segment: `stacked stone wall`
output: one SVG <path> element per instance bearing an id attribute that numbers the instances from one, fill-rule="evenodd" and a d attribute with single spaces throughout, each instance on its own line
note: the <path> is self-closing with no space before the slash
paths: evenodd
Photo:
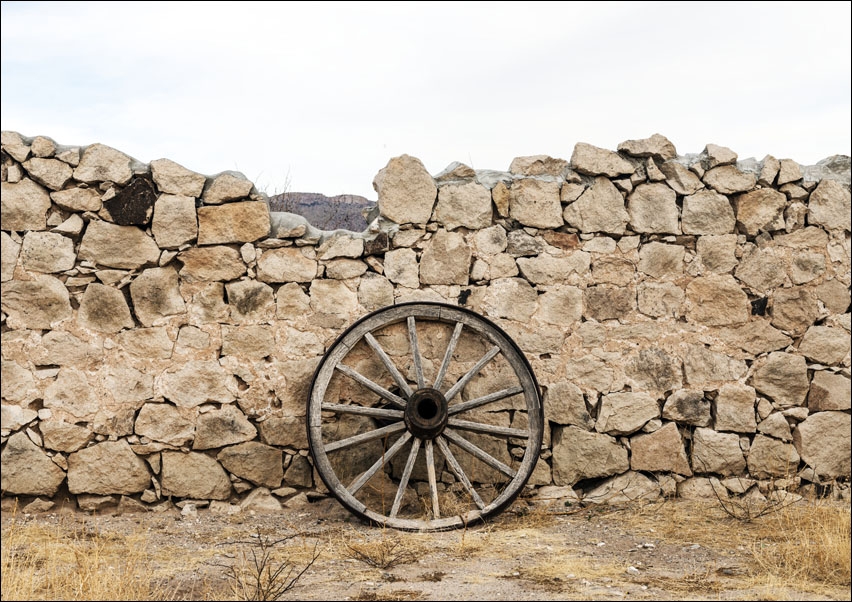
<path id="1" fill-rule="evenodd" d="M 568 160 L 544 156 L 518 157 L 506 171 L 476 171 L 458 162 L 432 177 L 418 159 L 405 155 L 391 159 L 374 180 L 379 206 L 366 232 L 319 231 L 299 216 L 269 212 L 265 196 L 236 171 L 205 177 L 164 158 L 145 164 L 105 145 L 62 147 L 49 138 L 2 133 L 2 496 L 44 507 L 67 495 L 82 508 L 160 509 L 189 502 L 223 508 L 292 509 L 325 492 L 312 467 L 305 431 L 306 396 L 316 364 L 344 327 L 369 312 L 404 301 L 429 300 L 464 305 L 496 322 L 523 348 L 543 389 L 546 443 L 529 486 L 594 502 L 657 496 L 770 495 L 773 488 L 847 491 L 850 469 L 850 157 L 834 156 L 812 167 L 772 157 L 739 161 L 733 150 L 710 144 L 699 154 L 681 156 L 663 135 L 621 143 L 617 152 L 579 143 Z"/>

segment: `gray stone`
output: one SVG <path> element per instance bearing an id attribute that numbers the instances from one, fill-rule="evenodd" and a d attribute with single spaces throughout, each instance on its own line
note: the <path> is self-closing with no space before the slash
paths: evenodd
<path id="1" fill-rule="evenodd" d="M 784 194 L 772 189 L 767 188 L 756 190 L 737 196 L 735 202 L 737 212 L 736 221 L 751 237 L 763 231 L 772 232 L 785 229 L 784 211 L 788 200 Z"/>
<path id="2" fill-rule="evenodd" d="M 269 356 L 273 353 L 275 346 L 273 332 L 265 325 L 247 325 L 234 327 L 222 325 L 222 355 L 235 355 L 255 359 L 261 359 Z"/>
<path id="3" fill-rule="evenodd" d="M 120 226 L 97 220 L 92 220 L 88 224 L 78 251 L 78 259 L 87 260 L 102 266 L 124 269 L 137 269 L 147 265 L 156 265 L 160 257 L 160 250 L 155 241 L 142 230 L 135 226 Z"/>
<path id="4" fill-rule="evenodd" d="M 393 304 L 394 296 L 394 289 L 389 280 L 381 276 L 367 274 L 361 278 L 358 290 L 358 301 L 367 311 L 373 311 Z"/>
<path id="5" fill-rule="evenodd" d="M 64 162 L 55 159 L 39 158 L 33 158 L 23 163 L 23 166 L 33 180 L 52 190 L 61 190 L 72 176 L 72 168 Z"/>
<path id="6" fill-rule="evenodd" d="M 655 399 L 644 393 L 625 392 L 603 395 L 595 427 L 597 432 L 613 435 L 627 435 L 639 431 L 649 420 L 660 417 L 660 409 Z"/>
<path id="7" fill-rule="evenodd" d="M 808 408 L 813 412 L 833 410 L 849 410 L 852 406 L 850 391 L 850 377 L 823 371 L 816 371 L 811 382 L 807 402 Z"/>
<path id="8" fill-rule="evenodd" d="M 482 308 L 487 315 L 494 318 L 505 318 L 522 322 L 527 322 L 538 309 L 538 295 L 528 282 L 519 278 L 503 278 L 492 281 L 488 287 L 482 301 Z"/>
<path id="9" fill-rule="evenodd" d="M 67 210 L 75 212 L 86 212 L 84 211 L 98 212 L 102 207 L 101 197 L 97 188 L 71 188 L 70 189 L 53 192 L 50 193 L 50 198 L 60 207 Z"/>
<path id="10" fill-rule="evenodd" d="M 783 352 L 772 352 L 755 371 L 752 378 L 752 384 L 756 390 L 769 397 L 783 407 L 803 405 L 808 392 L 809 383 L 805 358 L 801 356 Z"/>
<path id="11" fill-rule="evenodd" d="M 206 181 L 206 176 L 194 172 L 168 159 L 163 158 L 151 161 L 150 167 L 153 179 L 160 191 L 169 195 L 177 195 L 196 198 L 200 196 Z"/>
<path id="12" fill-rule="evenodd" d="M 695 278 L 686 287 L 686 297 L 687 303 L 686 316 L 690 321 L 708 326 L 726 326 L 748 322 L 750 306 L 747 296 L 736 282 L 733 277 L 727 274 Z"/>
<path id="13" fill-rule="evenodd" d="M 773 326 L 795 336 L 803 334 L 819 317 L 819 309 L 815 298 L 811 290 L 800 286 L 780 289 L 775 292 L 771 311 L 771 322 Z"/>
<path id="14" fill-rule="evenodd" d="M 155 201 L 152 224 L 152 234 L 159 247 L 165 249 L 175 249 L 196 239 L 198 235 L 198 227 L 195 204 L 195 200 L 190 196 L 163 194 Z"/>
<path id="15" fill-rule="evenodd" d="M 659 349 L 652 348 L 641 350 L 628 361 L 624 368 L 625 374 L 632 382 L 632 391 L 647 391 L 657 395 L 681 387 L 683 370 L 679 359 L 671 356 Z"/>
<path id="16" fill-rule="evenodd" d="M 216 360 L 194 360 L 185 363 L 178 368 L 172 368 L 165 371 L 159 379 L 158 386 L 164 397 L 180 407 L 195 407 L 207 402 L 231 403 L 234 399 L 233 386 L 233 376 L 225 372 Z"/>
<path id="17" fill-rule="evenodd" d="M 67 482 L 69 491 L 73 494 L 86 493 L 104 495 L 122 494 L 130 495 L 144 491 L 150 484 L 151 475 L 146 463 L 132 451 L 126 440 L 122 439 L 117 441 L 106 441 L 70 454 L 68 458 Z"/>
<path id="18" fill-rule="evenodd" d="M 533 256 L 540 254 L 544 249 L 544 245 L 541 240 L 533 237 L 523 230 L 513 230 L 507 234 L 507 246 L 506 250 L 508 254 L 514 257 Z"/>
<path id="19" fill-rule="evenodd" d="M 84 328 L 109 333 L 116 333 L 126 328 L 133 328 L 135 323 L 132 317 L 124 294 L 119 290 L 112 287 L 96 283 L 90 283 L 87 287 L 80 302 L 77 318 L 78 323 Z"/>
<path id="20" fill-rule="evenodd" d="M 592 186 L 586 189 L 578 200 L 566 206 L 563 212 L 565 222 L 585 233 L 600 232 L 615 234 L 623 234 L 630 217 L 625 207 L 624 198 L 610 180 L 604 177 L 598 177 Z"/>
<path id="21" fill-rule="evenodd" d="M 94 437 L 94 433 L 90 428 L 83 426 L 56 420 L 42 420 L 39 424 L 39 428 L 43 438 L 44 447 L 51 450 L 67 453 L 71 453 L 79 450 L 86 446 Z"/>
<path id="22" fill-rule="evenodd" d="M 248 197 L 251 192 L 253 185 L 242 173 L 233 171 L 226 171 L 211 177 L 208 184 L 202 194 L 203 202 L 207 205 L 218 205 L 241 199 Z"/>
<path id="23" fill-rule="evenodd" d="M 153 375 L 143 373 L 130 366 L 114 366 L 107 369 L 107 373 L 104 379 L 104 383 L 116 402 L 136 405 L 140 402 L 153 398 L 154 394 L 153 381 Z"/>
<path id="24" fill-rule="evenodd" d="M 238 251 L 230 247 L 224 246 L 210 246 L 206 247 L 192 247 L 180 253 L 177 258 L 183 265 L 180 271 L 180 276 L 183 282 L 211 281 L 225 281 L 236 280 L 246 273 L 246 267 Z"/>
<path id="25" fill-rule="evenodd" d="M 314 259 L 307 257 L 299 247 L 285 247 L 282 248 L 264 251 L 257 263 L 257 278 L 264 282 L 310 282 L 316 277 L 318 264 Z"/>
<path id="26" fill-rule="evenodd" d="M 7 314 L 7 325 L 11 328 L 49 329 L 55 324 L 71 317 L 72 312 L 68 290 L 60 280 L 52 276 L 33 273 L 30 280 L 12 280 L 4 283 L 1 304 L 3 312 Z"/>
<path id="27" fill-rule="evenodd" d="M 328 328 L 340 328 L 349 323 L 352 315 L 357 311 L 358 305 L 357 292 L 352 290 L 341 281 L 327 280 L 314 280 L 311 285 L 310 292 L 310 306 L 314 313 L 312 322 L 317 325 Z"/>
<path id="28" fill-rule="evenodd" d="M 13 279 L 15 269 L 21 247 L 21 243 L 14 241 L 8 233 L 4 232 L 0 232 L 0 240 L 2 243 L 2 271 L 0 277 L 0 281 L 5 282 L 9 281 Z"/>
<path id="29" fill-rule="evenodd" d="M 750 447 L 747 463 L 749 474 L 759 479 L 770 479 L 780 477 L 789 478 L 797 474 L 800 458 L 794 445 L 761 435 L 756 435 Z"/>
<path id="30" fill-rule="evenodd" d="M 746 470 L 746 461 L 740 446 L 740 435 L 733 433 L 718 433 L 711 429 L 698 427 L 693 434 L 692 459 L 692 466 L 694 471 L 700 474 L 713 473 L 725 476 L 740 475 Z"/>
<path id="31" fill-rule="evenodd" d="M 468 284 L 471 258 L 471 251 L 461 234 L 438 230 L 426 245 L 422 254 L 420 264 L 420 283 L 425 284 Z"/>
<path id="32" fill-rule="evenodd" d="M 257 434 L 256 429 L 239 409 L 231 405 L 224 405 L 221 409 L 212 411 L 199 415 L 197 420 L 195 437 L 192 448 L 196 450 L 203 450 L 222 447 L 245 442 L 254 439 Z"/>
<path id="33" fill-rule="evenodd" d="M 630 175 L 635 171 L 635 167 L 615 152 L 593 146 L 586 143 L 576 143 L 570 162 L 572 168 L 581 173 L 594 176 L 605 175 L 611 178 L 621 175 Z"/>
<path id="34" fill-rule="evenodd" d="M 227 447 L 218 453 L 217 458 L 224 468 L 233 475 L 249 481 L 258 486 L 275 488 L 279 487 L 284 477 L 282 451 L 254 440 Z"/>
<path id="35" fill-rule="evenodd" d="M 224 469 L 215 459 L 202 453 L 191 452 L 187 453 L 164 451 L 162 455 L 161 488 L 164 496 L 173 496 L 181 498 L 211 500 L 225 500 L 229 498 L 232 490 L 230 481 Z"/>
<path id="36" fill-rule="evenodd" d="M 629 471 L 628 452 L 614 438 L 604 434 L 594 433 L 573 426 L 553 427 L 553 453 L 552 457 L 553 481 L 555 485 L 573 485 L 582 479 L 607 477 Z"/>
<path id="37" fill-rule="evenodd" d="M 641 473 L 630 471 L 606 480 L 585 492 L 583 499 L 584 504 L 624 504 L 633 502 L 655 500 L 661 496 L 661 488 L 656 482 Z"/>
<path id="38" fill-rule="evenodd" d="M 662 411 L 662 418 L 680 423 L 703 427 L 709 426 L 711 422 L 711 402 L 704 397 L 703 390 L 679 390 L 674 392 L 667 398 Z"/>
<path id="39" fill-rule="evenodd" d="M 636 290 L 632 287 L 620 287 L 609 285 L 599 285 L 586 288 L 584 292 L 584 312 L 587 317 L 600 321 L 624 318 L 635 309 L 636 301 Z"/>
<path id="40" fill-rule="evenodd" d="M 735 277 L 756 292 L 763 294 L 783 285 L 786 279 L 786 268 L 784 259 L 775 248 L 755 248 L 744 253 L 740 263 L 735 272 Z"/>
<path id="41" fill-rule="evenodd" d="M 124 331 L 119 336 L 119 343 L 124 350 L 138 357 L 148 359 L 171 359 L 174 344 L 167 334 L 165 327 L 156 327 L 154 328 L 140 328 Z"/>
<path id="42" fill-rule="evenodd" d="M 677 194 L 686 196 L 695 194 L 705 186 L 699 178 L 684 165 L 675 161 L 667 161 L 661 165 L 660 169 L 666 178 L 666 182 Z"/>
<path id="43" fill-rule="evenodd" d="M 702 154 L 706 164 L 706 168 L 709 169 L 722 165 L 736 164 L 738 154 L 729 148 L 713 144 L 707 144 Z"/>
<path id="44" fill-rule="evenodd" d="M 745 192 L 753 189 L 757 179 L 755 174 L 741 171 L 736 165 L 724 165 L 707 170 L 702 179 L 704 183 L 722 194 L 733 194 L 741 192 Z M 781 193 L 781 197 L 787 198 Z"/>
<path id="45" fill-rule="evenodd" d="M 676 279 L 683 275 L 683 269 L 685 252 L 684 248 L 678 245 L 673 245 L 656 242 L 649 242 L 640 247 L 639 255 L 640 259 L 638 266 L 639 270 L 657 279 L 667 280 Z"/>
<path id="46" fill-rule="evenodd" d="M 357 238 L 347 233 L 342 233 L 328 237 L 317 249 L 317 254 L 320 259 L 328 260 L 340 257 L 359 258 L 364 254 L 364 240 L 361 238 Z"/>
<path id="47" fill-rule="evenodd" d="M 658 133 L 654 133 L 650 138 L 624 141 L 618 145 L 617 150 L 626 154 L 637 157 L 650 157 L 662 161 L 667 161 L 676 157 L 677 153 L 674 144 L 670 142 L 667 138 Z"/>
<path id="48" fill-rule="evenodd" d="M 560 183 L 527 178 L 526 179 L 516 180 L 510 190 L 509 209 L 511 217 L 524 225 L 539 228 L 557 228 L 563 225 L 562 208 L 560 200 Z"/>
<path id="49" fill-rule="evenodd" d="M 164 268 L 150 268 L 143 271 L 130 285 L 130 291 L 136 317 L 145 327 L 159 324 L 166 318 L 173 315 L 186 313 L 186 306 L 180 293 L 178 273 L 172 266 Z"/>
<path id="50" fill-rule="evenodd" d="M 852 203 L 850 203 L 850 192 L 848 186 L 844 187 L 841 183 L 835 180 L 823 179 L 811 194 L 809 200 L 808 223 L 812 225 L 819 225 L 828 230 L 850 231 L 850 212 L 852 212 Z"/>
<path id="51" fill-rule="evenodd" d="M 755 416 L 755 390 L 749 386 L 734 382 L 724 384 L 720 389 L 716 400 L 715 429 L 719 431 L 730 431 L 742 433 L 754 433 L 757 427 Z"/>
<path id="52" fill-rule="evenodd" d="M 729 235 L 708 235 L 699 237 L 696 245 L 698 256 L 706 269 L 713 273 L 726 273 L 738 265 L 738 261 L 735 255 L 737 244 L 737 237 L 734 233 Z"/>
<path id="53" fill-rule="evenodd" d="M 268 322 L 276 313 L 273 289 L 267 284 L 250 280 L 242 280 L 229 283 L 225 287 L 230 311 L 230 319 L 235 323 L 261 323 Z"/>
<path id="54" fill-rule="evenodd" d="M 659 429 L 649 434 L 638 434 L 630 438 L 631 455 L 630 466 L 633 471 L 668 472 L 690 477 L 692 473 L 679 430 L 674 422 L 668 422 Z"/>
<path id="55" fill-rule="evenodd" d="M 193 440 L 195 433 L 195 411 L 188 412 L 184 409 L 164 403 L 149 403 L 142 406 L 135 421 L 134 432 L 138 435 L 157 441 L 178 447 L 188 444 Z"/>
<path id="56" fill-rule="evenodd" d="M 637 305 L 640 312 L 651 317 L 678 317 L 682 314 L 681 309 L 685 296 L 683 289 L 671 282 L 644 282 L 639 285 L 637 292 Z"/>
<path id="57" fill-rule="evenodd" d="M 448 230 L 453 230 L 459 227 L 463 227 L 471 229 L 481 229 L 491 226 L 492 220 L 491 191 L 476 182 L 467 182 L 460 184 L 450 184 L 442 186 L 438 192 L 438 202 L 435 208 L 435 216 L 438 222 Z"/>
<path id="58" fill-rule="evenodd" d="M 121 152 L 102 144 L 94 144 L 85 148 L 79 163 L 73 173 L 74 179 L 84 183 L 111 182 L 124 186 L 129 182 L 133 175 L 132 167 L 133 159 Z"/>
<path id="59" fill-rule="evenodd" d="M 407 154 L 390 159 L 386 167 L 380 170 L 373 180 L 373 186 L 377 193 L 380 215 L 398 224 L 410 223 L 425 224 L 430 220 L 437 195 L 437 189 L 434 180 L 420 160 Z"/>
<path id="60" fill-rule="evenodd" d="M 746 374 L 748 367 L 744 361 L 733 358 L 723 353 L 713 351 L 700 344 L 690 344 L 684 358 L 684 371 L 686 379 L 690 386 L 706 390 L 715 389 L 729 381 L 736 381 Z"/>
<path id="61" fill-rule="evenodd" d="M 764 434 L 783 441 L 792 441 L 792 433 L 788 422 L 785 416 L 780 412 L 773 412 L 759 423 L 756 430 Z"/>
<path id="62" fill-rule="evenodd" d="M 577 251 L 563 256 L 555 256 L 543 253 L 535 257 L 525 258 L 518 258 L 516 262 L 521 273 L 527 280 L 534 284 L 555 284 L 565 282 L 573 274 L 582 275 L 589 271 L 591 260 L 590 254 L 582 251 Z"/>
<path id="63" fill-rule="evenodd" d="M 545 155 L 534 155 L 534 156 L 515 157 L 509 166 L 509 173 L 529 176 L 549 176 L 560 177 L 568 166 L 568 162 L 563 159 L 555 158 Z"/>
<path id="64" fill-rule="evenodd" d="M 394 282 L 402 286 L 415 289 L 419 287 L 420 283 L 419 274 L 419 267 L 416 254 L 412 249 L 406 248 L 401 248 L 389 252 L 385 255 L 384 266 L 385 275 L 389 281 Z"/>
<path id="65" fill-rule="evenodd" d="M 840 477 L 848 477 L 852 468 L 850 457 L 852 425 L 850 415 L 842 412 L 818 412 L 811 415 L 797 426 L 793 433 L 794 444 L 803 461 L 813 469 L 818 478 L 829 479 Z"/>
<path id="66" fill-rule="evenodd" d="M 800 166 L 795 161 L 788 159 L 780 159 L 780 169 L 777 178 L 776 186 L 781 186 L 788 183 L 797 181 L 802 179 L 802 172 Z"/>
<path id="67" fill-rule="evenodd" d="M 288 416 L 272 416 L 258 424 L 261 441 L 271 446 L 290 448 L 296 450 L 307 450 L 308 445 L 305 416 Z"/>
<path id="68" fill-rule="evenodd" d="M 73 240 L 60 234 L 48 232 L 33 231 L 25 234 L 20 252 L 20 261 L 25 270 L 49 273 L 59 272 L 69 270 L 74 267 L 76 257 Z"/>
<path id="69" fill-rule="evenodd" d="M 761 170 L 759 174 L 758 183 L 765 187 L 772 187 L 780 169 L 780 162 L 774 157 L 770 155 L 767 155 L 762 162 Z"/>
<path id="70" fill-rule="evenodd" d="M 198 245 L 254 242 L 269 235 L 271 228 L 269 209 L 266 203 L 261 201 L 248 201 L 231 203 L 223 205 L 202 207 L 197 210 L 198 224 Z"/>
<path id="71" fill-rule="evenodd" d="M 573 424 L 585 430 L 592 430 L 594 422 L 587 410 L 582 391 L 573 383 L 561 381 L 546 386 L 544 397 L 544 413 L 549 421 L 558 424 L 569 425 Z"/>
<path id="72" fill-rule="evenodd" d="M 824 326 L 810 326 L 799 344 L 799 353 L 816 362 L 828 365 L 840 363 L 850 352 L 850 340 L 849 333 L 841 329 Z"/>
<path id="73" fill-rule="evenodd" d="M 571 286 L 554 285 L 538 297 L 539 308 L 533 316 L 544 323 L 566 327 L 579 321 L 582 316 L 583 293 L 579 288 Z"/>
<path id="74" fill-rule="evenodd" d="M 826 269 L 826 259 L 824 254 L 819 252 L 805 252 L 795 254 L 792 259 L 788 272 L 791 280 L 793 284 L 798 285 L 813 281 L 824 273 Z"/>
<path id="75" fill-rule="evenodd" d="M 313 485 L 312 476 L 312 468 L 307 459 L 300 455 L 295 455 L 284 476 L 285 482 L 296 487 L 310 487 Z"/>
<path id="76" fill-rule="evenodd" d="M 48 191 L 38 184 L 27 178 L 25 178 L 16 183 L 4 182 L 0 183 L 0 220 L 3 230 L 10 231 L 44 230 L 47 226 L 47 212 L 52 204 Z"/>
<path id="77" fill-rule="evenodd" d="M 733 209 L 729 201 L 725 196 L 710 190 L 702 190 L 683 199 L 682 229 L 684 234 L 719 235 L 732 233 L 736 222 Z"/>
<path id="78" fill-rule="evenodd" d="M 30 440 L 24 432 L 19 432 L 10 436 L 6 442 L 0 457 L 3 469 L 0 473 L 1 486 L 4 495 L 8 494 L 33 495 L 37 496 L 42 495 L 50 497 L 56 494 L 60 486 L 65 479 L 65 472 L 59 467 L 37 446 Z"/>
<path id="79" fill-rule="evenodd" d="M 676 202 L 676 193 L 664 183 L 650 183 L 648 184 L 640 184 L 628 197 L 627 208 L 631 228 L 636 232 L 649 233 L 666 233 L 677 234 L 681 232 L 678 219 L 678 208 Z"/>

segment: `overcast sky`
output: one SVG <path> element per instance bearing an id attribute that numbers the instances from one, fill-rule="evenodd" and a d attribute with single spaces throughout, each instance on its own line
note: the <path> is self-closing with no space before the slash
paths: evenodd
<path id="1" fill-rule="evenodd" d="M 742 158 L 772 155 L 810 165 L 832 154 L 851 154 L 850 2 L 302 2 L 3 2 L 2 7 L 2 128 L 27 136 L 46 135 L 65 145 L 107 144 L 146 162 L 165 157 L 206 175 L 238 169 L 269 194 L 290 191 L 359 194 L 375 200 L 372 178 L 394 156 L 408 154 L 420 158 L 433 175 L 455 160 L 479 169 L 506 170 L 515 156 L 542 154 L 569 159 L 577 141 L 615 150 L 619 142 L 660 133 L 671 139 L 680 154 L 699 153 L 708 142 L 728 146 Z"/>

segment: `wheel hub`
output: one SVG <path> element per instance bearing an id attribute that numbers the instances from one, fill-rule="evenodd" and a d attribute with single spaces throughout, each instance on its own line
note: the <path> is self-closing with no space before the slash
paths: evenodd
<path id="1" fill-rule="evenodd" d="M 448 406 L 445 396 L 439 391 L 432 388 L 422 388 L 413 393 L 406 405 L 404 416 L 405 423 L 409 431 L 415 436 L 421 439 L 433 439 L 443 432 L 448 422 Z"/>

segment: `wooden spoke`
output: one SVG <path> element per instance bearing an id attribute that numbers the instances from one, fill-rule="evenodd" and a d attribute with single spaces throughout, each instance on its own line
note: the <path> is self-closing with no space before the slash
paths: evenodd
<path id="1" fill-rule="evenodd" d="M 348 405 L 327 403 L 323 403 L 320 408 L 324 411 L 331 411 L 337 413 L 354 414 L 382 418 L 396 420 L 402 420 L 404 415 L 403 411 L 381 408 L 366 407 L 355 405 Z"/>
<path id="2" fill-rule="evenodd" d="M 389 462 L 412 436 L 411 434 L 406 432 L 366 471 L 352 483 L 347 489 L 349 493 L 353 495 L 358 492 L 375 473 Z"/>
<path id="3" fill-rule="evenodd" d="M 523 387 L 516 386 L 505 389 L 465 402 L 450 407 L 448 411 L 449 415 L 452 415 L 470 410 L 490 403 L 504 399 L 523 392 Z"/>
<path id="4" fill-rule="evenodd" d="M 432 505 L 432 518 L 436 519 L 440 518 L 439 500 L 438 495 L 436 479 L 436 473 L 434 461 L 433 440 L 425 440 L 425 455 L 428 479 Z"/>
<path id="5" fill-rule="evenodd" d="M 404 393 L 407 398 L 411 396 L 412 390 L 403 376 L 372 334 L 369 332 L 365 334 L 364 338 L 370 346 L 376 353 L 388 371 L 392 376 L 397 385 Z"/>
<path id="6" fill-rule="evenodd" d="M 530 431 L 519 429 L 506 427 L 502 427 L 480 423 L 451 418 L 448 422 L 449 426 L 464 430 L 489 434 L 503 438 L 516 438 L 525 439 L 530 436 Z"/>
<path id="7" fill-rule="evenodd" d="M 490 466 L 498 470 L 509 477 L 514 478 L 517 472 L 472 443 L 468 441 L 450 429 L 446 429 L 443 434 L 448 440 Z"/>
<path id="8" fill-rule="evenodd" d="M 334 368 L 357 382 L 363 385 L 381 397 L 400 407 L 404 408 L 406 404 L 405 400 L 394 394 L 346 365 L 339 364 Z"/>
<path id="9" fill-rule="evenodd" d="M 399 510 L 401 502 L 411 474 L 419 449 L 421 440 L 415 437 L 405 466 L 393 504 L 391 511 L 389 515 L 392 518 L 396 516 Z"/>
<path id="10" fill-rule="evenodd" d="M 325 446 L 325 451 L 330 452 L 354 446 L 395 433 L 406 429 L 405 423 L 401 421 L 396 423 L 371 431 L 357 435 L 331 443 Z"/>
<path id="11" fill-rule="evenodd" d="M 433 387 L 434 388 L 440 390 L 454 351 L 460 337 L 463 326 L 463 323 L 459 322 L 455 325 L 453 333 L 449 342 L 441 365 Z"/>
<path id="12" fill-rule="evenodd" d="M 420 389 L 425 387 L 420 353 L 418 345 L 415 318 L 412 316 L 408 316 L 407 321 L 411 351 L 413 359 L 418 387 Z"/>
<path id="13" fill-rule="evenodd" d="M 445 396 L 448 402 L 465 387 L 470 380 L 492 359 L 500 352 L 499 347 L 494 346 L 475 364 L 473 368 L 469 371 L 454 385 L 448 390 Z"/>
<path id="14" fill-rule="evenodd" d="M 485 508 L 484 502 L 474 488 L 458 462 L 449 449 L 443 437 L 439 437 L 435 440 L 440 450 L 445 457 L 453 472 L 468 492 L 473 500 L 479 508 L 481 510 Z"/>

